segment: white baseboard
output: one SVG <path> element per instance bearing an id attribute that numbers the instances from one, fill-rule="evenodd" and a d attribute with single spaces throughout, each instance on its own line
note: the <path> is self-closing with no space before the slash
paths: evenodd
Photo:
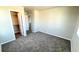
<path id="1" fill-rule="evenodd" d="M 2 44 L 4 44 L 12 41 L 16 39 L 12 39 L 12 40 L 7 41 L 0 44 L 0 52 L 2 52 Z"/>
<path id="2" fill-rule="evenodd" d="M 12 41 L 16 39 L 13 39 L 2 43 L 1 44 L 1 45 Z"/>
<path id="3" fill-rule="evenodd" d="M 72 40 L 70 38 L 64 37 L 57 35 L 46 32 L 40 31 L 41 32 L 46 33 L 50 35 L 56 36 L 67 40 Z"/>

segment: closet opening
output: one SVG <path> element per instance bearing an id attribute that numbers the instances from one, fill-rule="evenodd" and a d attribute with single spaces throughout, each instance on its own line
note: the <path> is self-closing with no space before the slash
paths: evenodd
<path id="1" fill-rule="evenodd" d="M 18 12 L 12 11 L 10 11 L 12 20 L 14 31 L 16 39 L 20 37 L 21 36 L 23 36 L 21 34 L 19 21 L 18 16 Z"/>

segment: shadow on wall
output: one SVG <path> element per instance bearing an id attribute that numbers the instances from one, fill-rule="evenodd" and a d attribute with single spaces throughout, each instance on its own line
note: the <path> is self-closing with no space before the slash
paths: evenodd
<path id="1" fill-rule="evenodd" d="M 0 53 L 1 51 L 1 43 L 0 45 Z"/>

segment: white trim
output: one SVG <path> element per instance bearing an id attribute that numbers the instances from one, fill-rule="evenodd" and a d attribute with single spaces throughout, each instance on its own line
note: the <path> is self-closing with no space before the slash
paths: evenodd
<path id="1" fill-rule="evenodd" d="M 14 29 L 12 19 L 11 14 L 9 9 L 9 15 L 11 20 L 11 24 L 14 36 L 15 37 Z"/>
<path id="2" fill-rule="evenodd" d="M 0 44 L 0 52 L 2 52 L 2 44 L 4 44 L 15 40 L 16 39 L 11 39 L 13 40 L 10 40 Z"/>
<path id="3" fill-rule="evenodd" d="M 15 40 L 17 39 L 13 39 L 2 43 L 1 44 L 1 45 Z"/>
<path id="4" fill-rule="evenodd" d="M 71 39 L 64 37 L 52 34 L 48 33 L 47 34 L 51 35 L 62 38 L 67 40 L 71 40 Z"/>
<path id="5" fill-rule="evenodd" d="M 62 38 L 68 40 L 72 41 L 70 40 L 72 39 L 64 37 L 52 34 L 47 32 L 39 31 L 40 32 L 41 32 L 51 35 Z M 38 32 L 37 30 L 36 32 Z"/>
<path id="6" fill-rule="evenodd" d="M 27 36 L 26 31 L 24 28 L 24 21 L 22 21 L 26 18 L 22 16 L 24 15 L 22 14 L 18 11 L 14 10 L 9 10 L 9 14 L 11 11 L 18 12 L 18 18 L 20 29 L 21 35 L 26 36 Z M 11 23 L 12 21 L 11 15 L 10 13 Z M 13 23 L 12 22 L 12 24 L 13 24 Z M 13 28 L 13 25 L 12 26 Z M 13 29 L 14 31 L 14 28 Z"/>
<path id="7" fill-rule="evenodd" d="M 71 40 L 71 39 L 64 37 L 63 37 L 56 35 L 52 35 L 54 36 L 62 38 L 67 40 Z"/>

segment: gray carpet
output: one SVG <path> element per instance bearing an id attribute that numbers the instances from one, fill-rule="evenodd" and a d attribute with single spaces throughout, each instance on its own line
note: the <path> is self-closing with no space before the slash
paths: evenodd
<path id="1" fill-rule="evenodd" d="M 5 52 L 70 52 L 71 51 L 70 46 L 71 48 L 70 43 L 70 41 L 65 39 L 61 38 L 46 34 L 41 32 L 36 32 L 38 33 L 32 33 L 25 37 L 22 36 L 18 38 L 18 39 L 8 43 L 2 45 L 2 51 Z"/>

